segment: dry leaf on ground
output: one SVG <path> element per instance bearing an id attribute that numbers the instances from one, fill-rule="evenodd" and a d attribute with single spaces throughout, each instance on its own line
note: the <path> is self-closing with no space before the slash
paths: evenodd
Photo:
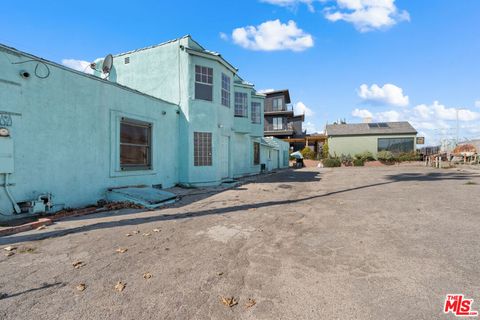
<path id="1" fill-rule="evenodd" d="M 156 229 L 158 228 L 154 229 L 153 228 L 153 232 L 160 232 L 160 229 Z"/>
<path id="2" fill-rule="evenodd" d="M 83 283 L 81 283 L 77 285 L 76 288 L 78 291 L 84 291 L 86 289 L 86 285 Z"/>
<path id="3" fill-rule="evenodd" d="M 44 225 L 39 226 L 36 230 L 41 230 L 46 229 L 46 226 Z"/>
<path id="4" fill-rule="evenodd" d="M 128 237 L 132 236 L 132 234 L 128 233 L 125 235 Z"/>
<path id="5" fill-rule="evenodd" d="M 77 261 L 72 264 L 75 269 L 79 269 L 79 268 L 84 266 L 85 264 L 81 261 Z"/>
<path id="6" fill-rule="evenodd" d="M 13 255 L 16 253 L 9 251 L 11 252 L 6 252 L 5 255 L 6 256 L 8 257 Z"/>
<path id="7" fill-rule="evenodd" d="M 233 296 L 231 297 L 221 297 L 221 301 L 224 305 L 228 307 L 232 307 L 238 304 L 238 302 Z"/>
<path id="8" fill-rule="evenodd" d="M 225 273 L 223 272 L 218 272 L 217 275 L 219 276 L 221 276 Z"/>
<path id="9" fill-rule="evenodd" d="M 250 298 L 249 298 L 245 305 L 246 309 L 247 308 L 253 307 L 256 303 L 256 301 L 254 299 Z"/>
<path id="10" fill-rule="evenodd" d="M 120 281 L 119 280 L 115 286 L 115 290 L 121 292 L 125 289 L 126 285 L 126 284 Z"/>
<path id="11" fill-rule="evenodd" d="M 141 232 L 139 230 L 135 230 L 134 232 L 133 230 L 133 234 L 138 234 Z"/>
<path id="12" fill-rule="evenodd" d="M 8 247 L 4 247 L 4 250 L 8 251 L 12 251 L 17 249 L 17 247 L 11 246 L 6 246 Z"/>
<path id="13" fill-rule="evenodd" d="M 148 233 L 143 233 L 143 236 L 150 236 L 152 234 Z"/>
<path id="14" fill-rule="evenodd" d="M 128 251 L 128 249 L 126 248 L 119 248 L 115 251 L 118 253 L 124 253 Z"/>
<path id="15" fill-rule="evenodd" d="M 152 276 L 152 274 L 148 272 L 146 272 L 143 274 L 143 278 L 146 279 L 150 279 Z"/>

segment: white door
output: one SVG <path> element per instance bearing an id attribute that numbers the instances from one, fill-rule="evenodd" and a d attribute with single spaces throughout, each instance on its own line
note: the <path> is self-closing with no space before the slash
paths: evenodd
<path id="1" fill-rule="evenodd" d="M 222 179 L 227 178 L 229 178 L 229 161 L 230 163 L 229 146 L 230 138 L 227 136 L 221 136 L 220 139 L 220 167 L 221 175 Z"/>

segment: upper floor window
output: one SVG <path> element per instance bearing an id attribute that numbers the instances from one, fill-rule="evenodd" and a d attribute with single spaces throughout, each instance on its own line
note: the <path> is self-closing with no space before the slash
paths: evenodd
<path id="1" fill-rule="evenodd" d="M 151 135 L 152 127 L 151 123 L 144 122 L 125 118 L 122 118 L 120 125 L 120 166 L 122 170 L 150 170 L 152 162 L 151 159 Z"/>
<path id="2" fill-rule="evenodd" d="M 281 117 L 275 117 L 271 120 L 273 120 L 273 129 L 276 130 L 282 130 L 284 126 L 283 125 L 283 118 Z"/>
<path id="3" fill-rule="evenodd" d="M 252 123 L 259 124 L 261 123 L 261 103 L 257 102 L 252 102 L 251 107 L 252 108 L 251 113 Z"/>
<path id="4" fill-rule="evenodd" d="M 273 98 L 272 105 L 274 111 L 282 111 L 283 109 L 283 98 L 281 97 L 276 97 L 278 98 Z"/>
<path id="5" fill-rule="evenodd" d="M 222 80 L 221 97 L 221 101 L 222 105 L 227 106 L 225 107 L 230 107 L 230 77 L 229 77 L 223 73 L 222 74 Z"/>
<path id="6" fill-rule="evenodd" d="M 213 101 L 213 70 L 212 68 L 196 65 L 195 68 L 195 99 L 199 99 L 209 101 Z"/>
<path id="7" fill-rule="evenodd" d="M 235 114 L 233 114 L 237 117 L 248 117 L 248 106 L 247 93 L 245 93 L 235 92 L 235 111 L 234 109 Z"/>

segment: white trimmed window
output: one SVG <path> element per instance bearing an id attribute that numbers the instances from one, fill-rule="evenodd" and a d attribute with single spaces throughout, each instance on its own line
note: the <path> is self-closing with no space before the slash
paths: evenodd
<path id="1" fill-rule="evenodd" d="M 230 77 L 222 73 L 222 80 L 221 97 L 221 101 L 222 105 L 227 106 L 225 107 L 230 107 L 230 93 L 231 81 Z"/>
<path id="2" fill-rule="evenodd" d="M 213 68 L 196 65 L 195 68 L 195 99 L 197 99 L 209 101 L 213 101 Z"/>
<path id="3" fill-rule="evenodd" d="M 247 93 L 235 92 L 235 117 L 248 117 L 248 100 Z"/>
<path id="4" fill-rule="evenodd" d="M 251 105 L 251 113 L 252 123 L 259 124 L 261 123 L 261 103 L 257 102 L 252 102 Z"/>
<path id="5" fill-rule="evenodd" d="M 283 118 L 281 117 L 274 117 L 273 120 L 273 129 L 276 130 L 283 130 Z"/>

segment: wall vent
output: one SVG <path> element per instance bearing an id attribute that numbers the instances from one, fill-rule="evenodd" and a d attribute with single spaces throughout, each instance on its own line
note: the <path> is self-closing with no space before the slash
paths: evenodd
<path id="1" fill-rule="evenodd" d="M 125 64 L 129 64 L 130 62 L 130 57 L 125 57 L 124 62 Z"/>

